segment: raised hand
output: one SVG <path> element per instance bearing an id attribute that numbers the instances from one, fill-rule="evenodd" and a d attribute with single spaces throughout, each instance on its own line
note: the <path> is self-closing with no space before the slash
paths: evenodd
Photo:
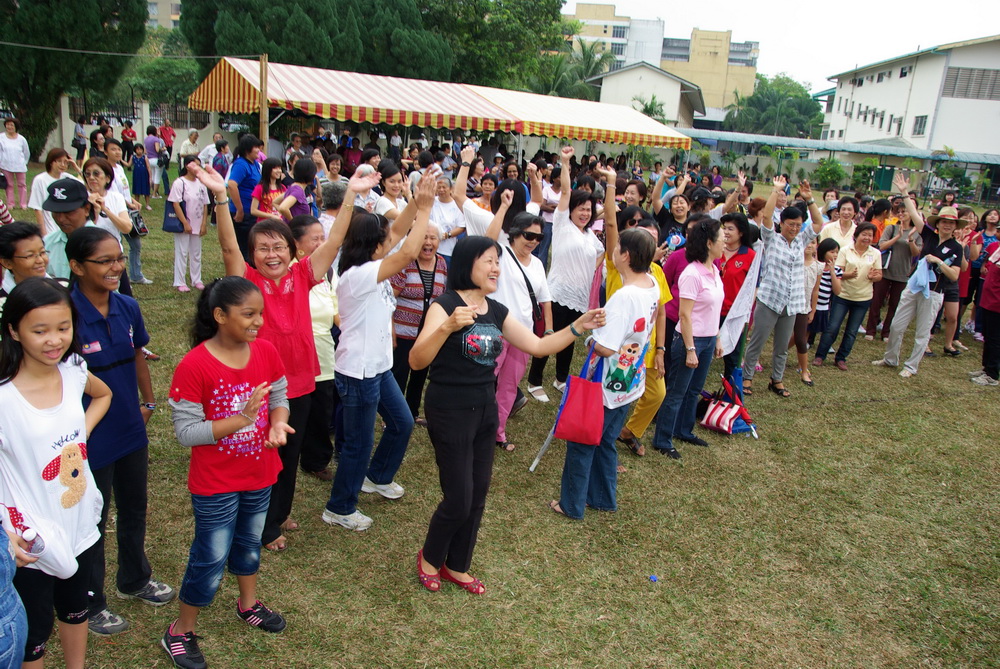
<path id="1" fill-rule="evenodd" d="M 897 171 L 893 178 L 892 184 L 904 195 L 908 193 L 910 186 L 909 180 L 901 171 Z"/>
<path id="2" fill-rule="evenodd" d="M 349 192 L 357 193 L 361 193 L 369 191 L 380 183 L 381 175 L 377 171 L 364 176 L 360 176 L 356 173 L 350 179 L 348 185 Z"/>
<path id="3" fill-rule="evenodd" d="M 563 162 L 569 162 L 569 161 L 575 153 L 574 147 L 570 146 L 564 146 L 561 151 L 560 157 Z"/>
<path id="4" fill-rule="evenodd" d="M 224 197 L 226 193 L 226 184 L 222 177 L 210 166 L 203 167 L 194 162 L 188 165 L 187 169 L 194 174 L 197 179 L 208 188 L 209 191 L 219 197 Z"/>
<path id="5" fill-rule="evenodd" d="M 533 180 L 538 177 L 538 173 L 537 166 L 532 162 L 528 162 L 526 167 L 527 175 L 530 180 Z"/>
<path id="6" fill-rule="evenodd" d="M 799 185 L 799 191 L 803 198 L 803 199 L 807 201 L 812 198 L 812 193 L 811 186 L 808 180 L 802 180 Z"/>
<path id="7" fill-rule="evenodd" d="M 773 185 L 775 190 L 784 190 L 787 184 L 787 182 L 783 175 L 777 175 L 773 180 Z"/>
<path id="8" fill-rule="evenodd" d="M 508 189 L 502 192 L 500 196 L 501 204 L 504 208 L 509 208 L 513 200 L 514 190 Z"/>
<path id="9" fill-rule="evenodd" d="M 607 185 L 614 186 L 617 179 L 617 172 L 611 168 L 598 164 L 596 171 L 601 175 L 607 179 Z"/>
<path id="10" fill-rule="evenodd" d="M 472 146 L 468 146 L 463 147 L 460 154 L 461 162 L 468 162 L 471 164 L 475 157 L 475 151 Z"/>
<path id="11" fill-rule="evenodd" d="M 416 203 L 419 210 L 429 211 L 433 206 L 435 199 L 435 194 L 437 178 L 439 171 L 432 166 L 426 170 L 424 175 L 420 180 L 417 185 L 415 196 Z"/>
<path id="12" fill-rule="evenodd" d="M 741 190 L 746 184 L 746 175 L 742 169 L 737 172 L 737 179 Z"/>
<path id="13" fill-rule="evenodd" d="M 257 386 L 252 392 L 241 411 L 245 417 L 256 420 L 263 398 L 267 396 L 272 387 L 266 382 Z"/>

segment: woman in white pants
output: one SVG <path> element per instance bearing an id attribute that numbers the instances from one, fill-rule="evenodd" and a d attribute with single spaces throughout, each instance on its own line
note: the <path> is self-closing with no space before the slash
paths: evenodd
<path id="1" fill-rule="evenodd" d="M 190 163 L 196 162 L 200 165 L 199 159 L 193 155 L 183 157 L 182 167 L 180 172 L 181 178 L 176 179 L 172 185 L 168 199 L 184 228 L 183 232 L 174 234 L 174 287 L 181 293 L 189 292 L 190 288 L 185 281 L 185 274 L 189 265 L 191 282 L 199 291 L 204 288 L 201 276 L 201 256 L 202 238 L 207 230 L 207 214 L 209 203 L 209 196 L 206 190 L 187 168 Z"/>

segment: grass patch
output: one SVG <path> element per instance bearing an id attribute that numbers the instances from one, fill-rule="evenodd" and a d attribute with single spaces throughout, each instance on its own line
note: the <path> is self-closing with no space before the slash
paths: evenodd
<path id="1" fill-rule="evenodd" d="M 980 344 L 959 359 L 930 358 L 910 381 L 868 365 L 884 347 L 859 338 L 845 374 L 828 365 L 814 371 L 815 388 L 796 383 L 794 368 L 785 376 L 793 397 L 784 401 L 761 389 L 748 402 L 762 438 L 707 436 L 711 448 L 683 447 L 680 463 L 655 454 L 639 459 L 623 452 L 618 514 L 589 513 L 582 523 L 557 517 L 544 504 L 558 493 L 564 449 L 557 441 L 534 475 L 526 471 L 553 420 L 556 406 L 533 402 L 508 426 L 515 453 L 497 453 L 493 484 L 472 569 L 490 588 L 486 597 L 474 598 L 448 584 L 436 595 L 418 587 L 413 564 L 440 492 L 427 431 L 417 427 L 398 478 L 408 493 L 395 503 L 364 495 L 359 507 L 376 521 L 365 534 L 330 528 L 319 520 L 330 486 L 300 477 L 293 514 L 301 524 L 285 553 L 262 556 L 260 598 L 285 614 L 290 625 L 282 635 L 266 635 L 248 627 L 233 615 L 236 581 L 227 575 L 214 604 L 201 615 L 202 646 L 212 667 L 493 666 L 997 666 L 1000 655 L 998 500 L 1000 477 L 991 418 L 999 405 L 996 390 L 968 384 L 965 372 L 978 366 Z M 156 576 L 179 588 L 194 527 L 186 485 L 188 452 L 174 440 L 168 412 L 160 410 L 150 422 L 151 454 L 148 554 Z M 173 369 L 187 350 L 187 329 L 197 296 L 171 290 L 172 240 L 160 230 L 163 200 L 156 200 L 142 262 L 154 285 L 134 287 L 160 360 L 150 365 L 158 399 L 163 403 Z M 88 661 L 90 667 L 169 667 L 157 640 L 176 613 L 176 604 L 157 609 L 111 598 L 113 608 L 130 619 L 132 630 L 107 640 L 91 637 Z M 217 241 L 211 232 L 204 240 L 205 280 L 223 273 Z M 53 640 L 50 663 L 60 663 L 58 642 Z"/>

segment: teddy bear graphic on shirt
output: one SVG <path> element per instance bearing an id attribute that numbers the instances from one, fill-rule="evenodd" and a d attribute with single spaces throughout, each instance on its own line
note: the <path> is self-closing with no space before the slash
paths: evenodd
<path id="1" fill-rule="evenodd" d="M 62 449 L 60 455 L 47 464 L 42 473 L 42 478 L 46 481 L 52 481 L 58 477 L 59 483 L 66 488 L 59 501 L 65 510 L 71 508 L 80 502 L 87 488 L 84 465 L 86 458 L 86 444 L 79 442 L 66 444 Z"/>

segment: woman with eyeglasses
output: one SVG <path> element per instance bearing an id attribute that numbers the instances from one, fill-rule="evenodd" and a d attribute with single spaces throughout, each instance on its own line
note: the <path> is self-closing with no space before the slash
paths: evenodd
<path id="1" fill-rule="evenodd" d="M 96 223 L 97 227 L 107 230 L 121 245 L 122 235 L 131 232 L 132 226 L 125 199 L 121 194 L 109 188 L 114 178 L 113 166 L 106 158 L 90 158 L 84 164 L 82 170 L 87 190 L 97 197 L 93 200 L 98 210 Z M 126 295 L 132 296 L 131 285 L 127 271 L 122 271 L 120 292 Z"/>
<path id="2" fill-rule="evenodd" d="M 44 235 L 56 229 L 56 224 L 50 212 L 46 212 L 42 206 L 47 196 L 47 189 L 53 182 L 70 176 L 67 171 L 68 167 L 79 175 L 83 175 L 80 168 L 71 158 L 68 152 L 61 148 L 53 148 L 47 153 L 45 161 L 45 171 L 36 175 L 32 181 L 28 206 L 35 211 L 36 222 Z"/>
<path id="3" fill-rule="evenodd" d="M 0 291 L 0 314 L 8 294 L 19 282 L 31 277 L 45 277 L 48 256 L 41 233 L 37 226 L 30 223 L 16 221 L 0 227 L 0 264 L 6 271 Z"/>
<path id="4" fill-rule="evenodd" d="M 156 406 L 150 374 L 143 349 L 150 340 L 138 304 L 134 299 L 116 292 L 125 273 L 127 261 L 119 241 L 109 232 L 99 227 L 83 227 L 69 234 L 66 251 L 72 273 L 71 296 L 77 311 L 75 332 L 89 369 L 113 391 L 111 406 L 104 418 L 94 429 L 87 444 L 87 459 L 104 501 L 98 526 L 101 534 L 89 575 L 89 627 L 94 634 L 107 635 L 123 632 L 130 625 L 123 617 L 109 610 L 104 591 L 105 572 L 104 545 L 106 524 L 113 494 L 116 509 L 117 591 L 119 598 L 137 599 L 153 606 L 165 604 L 174 598 L 175 592 L 170 586 L 152 579 L 152 572 L 144 550 L 146 531 L 148 462 L 149 458 L 146 425 Z"/>
<path id="5" fill-rule="evenodd" d="M 297 248 L 288 224 L 268 219 L 260 221 L 250 228 L 247 237 L 251 261 L 246 262 L 240 249 L 232 216 L 228 207 L 227 184 L 214 170 L 202 168 L 194 161 L 187 168 L 213 193 L 217 219 L 217 229 L 227 276 L 243 276 L 256 285 L 263 295 L 266 316 L 258 336 L 273 344 L 284 360 L 296 361 L 286 369 L 290 433 L 287 444 L 280 449 L 282 469 L 271 490 L 270 503 L 261 539 L 265 548 L 274 551 L 284 550 L 288 543 L 283 531 L 298 529 L 298 524 L 290 518 L 302 442 L 320 369 L 311 322 L 310 291 L 324 279 L 341 247 L 353 209 L 354 195 L 369 190 L 377 181 L 377 175 L 351 178 L 349 192 L 326 241 L 308 255 L 292 265 Z"/>

